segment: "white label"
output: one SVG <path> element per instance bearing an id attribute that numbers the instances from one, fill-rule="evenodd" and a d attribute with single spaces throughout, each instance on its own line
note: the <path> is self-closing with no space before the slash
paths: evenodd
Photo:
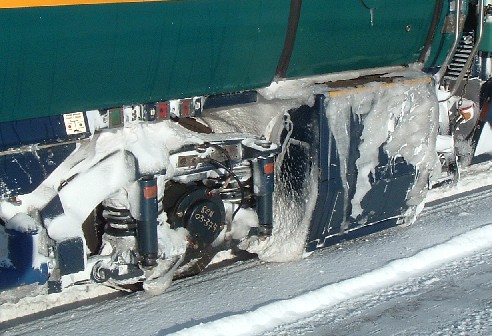
<path id="1" fill-rule="evenodd" d="M 132 106 L 126 106 L 123 108 L 124 116 L 124 125 L 126 126 L 140 122 L 143 118 L 143 107 L 140 105 L 136 105 Z"/>
<path id="2" fill-rule="evenodd" d="M 85 124 L 84 114 L 81 112 L 73 112 L 75 113 L 64 114 L 63 116 L 67 135 L 73 135 L 87 132 L 86 123 Z"/>
<path id="3" fill-rule="evenodd" d="M 175 117 L 179 117 L 180 115 L 179 108 L 180 100 L 171 100 L 169 101 L 170 107 L 170 114 Z"/>

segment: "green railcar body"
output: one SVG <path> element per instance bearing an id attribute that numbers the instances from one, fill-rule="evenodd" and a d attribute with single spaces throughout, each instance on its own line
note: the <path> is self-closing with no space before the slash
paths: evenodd
<path id="1" fill-rule="evenodd" d="M 303 2 L 292 0 L 197 0 L 96 3 L 92 4 L 76 3 L 40 6 L 33 0 L 34 4 L 0 9 L 0 22 L 4 28 L 0 38 L 0 122 L 58 115 L 65 113 L 194 96 L 254 89 L 267 86 L 279 75 L 278 66 L 282 59 L 289 61 L 282 77 L 295 78 L 350 70 L 409 64 L 419 60 L 429 36 L 437 1 L 308 0 Z M 299 2 L 298 23 L 292 35 L 295 2 Z M 290 39 L 293 46 L 292 50 L 286 50 Z"/>

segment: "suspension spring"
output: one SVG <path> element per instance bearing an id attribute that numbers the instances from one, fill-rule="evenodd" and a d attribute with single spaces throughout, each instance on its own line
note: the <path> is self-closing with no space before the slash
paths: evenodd
<path id="1" fill-rule="evenodd" d="M 120 208 L 115 208 L 107 206 L 104 206 L 102 213 L 102 216 L 107 224 L 105 229 L 106 233 L 114 236 L 135 236 L 136 234 L 137 224 L 136 220 L 132 217 L 130 212 L 128 209 Z"/>

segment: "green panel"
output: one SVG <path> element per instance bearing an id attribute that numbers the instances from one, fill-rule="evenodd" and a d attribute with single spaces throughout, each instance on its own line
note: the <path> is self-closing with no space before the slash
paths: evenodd
<path id="1" fill-rule="evenodd" d="M 289 13 L 290 0 L 181 0 L 183 1 L 51 7 L 0 10 L 0 22 L 4 28 L 0 37 L 0 121 L 55 115 L 68 112 L 148 102 L 222 92 L 230 92 L 269 85 L 273 77 L 283 46 Z"/>
<path id="2" fill-rule="evenodd" d="M 450 13 L 450 6 L 447 1 L 445 1 L 443 7 L 437 31 L 436 32 L 435 37 L 431 46 L 429 55 L 425 63 L 425 67 L 428 68 L 439 66 L 443 63 L 449 51 L 452 46 L 454 39 L 454 34 L 447 32 L 443 32 L 443 27 L 446 17 L 450 15 L 454 15 L 454 11 Z"/>
<path id="3" fill-rule="evenodd" d="M 492 52 L 492 19 L 489 18 L 485 24 L 482 40 L 479 49 L 484 52 Z"/>
<path id="4" fill-rule="evenodd" d="M 425 63 L 425 68 L 439 67 L 443 63 L 447 56 L 453 44 L 454 40 L 454 31 L 447 31 L 443 28 L 446 18 L 454 17 L 455 13 L 454 6 L 454 2 L 449 3 L 445 1 L 437 31 L 431 47 L 429 55 Z M 468 0 L 462 0 L 461 11 L 462 15 L 468 15 Z"/>
<path id="5" fill-rule="evenodd" d="M 492 52 L 492 15 L 486 15 L 485 18 L 485 24 L 482 39 L 479 48 L 480 51 L 485 52 Z M 487 6 L 492 6 L 492 0 L 481 0 L 479 1 L 484 1 L 484 5 L 487 9 Z"/>
<path id="6" fill-rule="evenodd" d="M 288 77 L 296 77 L 358 69 L 407 64 L 417 61 L 423 48 L 432 19 L 435 1 L 423 0 L 410 1 L 406 0 L 347 0 L 343 1 L 335 0 L 308 0 L 303 3 L 296 44 L 288 72 Z M 371 11 L 370 6 L 375 6 Z"/>

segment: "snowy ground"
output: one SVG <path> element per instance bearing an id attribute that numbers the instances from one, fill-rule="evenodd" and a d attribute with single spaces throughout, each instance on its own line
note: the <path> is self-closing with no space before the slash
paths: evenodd
<path id="1" fill-rule="evenodd" d="M 246 261 L 198 276 L 175 282 L 164 295 L 153 297 L 141 292 L 68 310 L 62 310 L 39 319 L 21 323 L 13 321 L 0 324 L 0 331 L 7 335 L 150 335 L 299 335 L 492 335 L 492 189 L 491 162 L 485 162 L 474 166 L 463 173 L 461 182 L 456 186 L 440 189 L 431 193 L 428 204 L 414 225 L 404 228 L 396 228 L 354 241 L 347 242 L 318 251 L 302 261 L 287 263 L 263 263 L 257 260 Z"/>

